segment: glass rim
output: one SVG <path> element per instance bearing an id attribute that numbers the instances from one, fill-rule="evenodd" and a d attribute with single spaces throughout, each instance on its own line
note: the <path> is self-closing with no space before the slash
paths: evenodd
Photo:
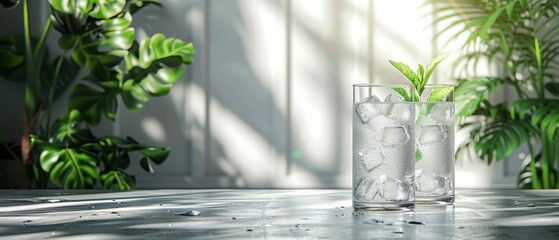
<path id="1" fill-rule="evenodd" d="M 413 87 L 413 85 L 412 84 L 400 83 L 388 83 L 384 84 L 374 83 L 359 83 L 351 85 L 355 88 L 356 87 Z"/>
<path id="2" fill-rule="evenodd" d="M 454 84 L 444 83 L 435 83 L 429 84 L 429 83 L 425 85 L 426 89 L 428 87 L 452 87 L 456 88 L 458 86 Z"/>

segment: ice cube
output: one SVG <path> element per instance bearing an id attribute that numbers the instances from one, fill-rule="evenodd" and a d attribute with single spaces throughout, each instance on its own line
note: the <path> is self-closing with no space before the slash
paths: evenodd
<path id="1" fill-rule="evenodd" d="M 419 141 L 421 145 L 437 145 L 442 143 L 446 141 L 448 137 L 448 127 L 444 125 L 432 124 L 428 124 L 426 125 L 422 125 L 420 130 L 419 137 Z"/>
<path id="2" fill-rule="evenodd" d="M 379 103 L 381 102 L 379 98 L 377 96 L 373 95 L 371 96 L 370 96 L 366 98 L 362 99 L 362 102 L 366 102 Z"/>
<path id="3" fill-rule="evenodd" d="M 434 104 L 434 106 L 429 114 L 428 113 L 429 117 L 438 122 L 443 123 L 448 123 L 453 121 L 454 115 L 454 108 L 453 103 L 436 103 L 438 104 Z"/>
<path id="4" fill-rule="evenodd" d="M 376 130 L 381 130 L 386 127 L 393 126 L 397 126 L 398 124 L 397 122 L 393 120 L 382 114 L 379 114 L 379 115 L 369 121 L 367 124 L 369 127 L 370 128 Z"/>
<path id="5" fill-rule="evenodd" d="M 404 122 L 409 121 L 412 116 L 413 116 L 412 111 L 413 113 L 413 105 L 401 103 L 394 103 L 396 104 L 385 105 L 383 108 L 383 113 L 388 117 L 398 122 Z"/>
<path id="6" fill-rule="evenodd" d="M 375 168 L 385 163 L 386 162 L 384 154 L 382 152 L 379 147 L 374 146 L 369 148 L 356 152 L 356 159 L 360 160 L 363 164 L 366 170 L 370 172 L 371 171 Z"/>
<path id="7" fill-rule="evenodd" d="M 450 179 L 446 177 L 437 174 L 423 169 L 415 170 L 415 183 L 417 191 L 427 193 L 433 195 L 445 195 L 449 193 L 452 189 L 452 187 Z"/>
<path id="8" fill-rule="evenodd" d="M 404 98 L 400 96 L 395 96 L 391 94 L 388 94 L 385 99 L 384 102 L 385 103 L 391 103 L 400 102 L 404 102 Z"/>
<path id="9" fill-rule="evenodd" d="M 411 192 L 412 189 L 408 183 L 400 181 L 400 180 L 386 176 L 387 175 L 381 175 L 379 179 L 380 181 L 380 197 L 389 200 L 402 201 L 406 201 L 410 199 L 412 193 Z"/>
<path id="10" fill-rule="evenodd" d="M 381 113 L 381 109 L 380 105 L 374 104 L 370 102 L 365 102 L 367 103 L 361 103 L 357 106 L 356 110 L 358 115 L 360 119 L 363 123 L 367 123 L 372 119 L 379 115 Z"/>
<path id="11" fill-rule="evenodd" d="M 375 198 L 379 191 L 380 185 L 378 181 L 367 177 L 363 177 L 359 182 L 356 188 L 355 195 L 362 198 L 367 200 L 371 200 Z"/>
<path id="12" fill-rule="evenodd" d="M 406 145 L 410 140 L 410 136 L 408 130 L 406 126 L 402 124 L 398 125 L 383 127 L 381 137 L 381 142 L 384 147 L 400 147 Z"/>
<path id="13" fill-rule="evenodd" d="M 391 94 L 389 94 L 385 99 L 383 103 L 384 103 L 382 109 L 383 114 L 387 115 L 387 116 L 391 115 L 395 106 L 395 103 L 402 102 L 405 100 L 401 97 L 396 97 Z"/>

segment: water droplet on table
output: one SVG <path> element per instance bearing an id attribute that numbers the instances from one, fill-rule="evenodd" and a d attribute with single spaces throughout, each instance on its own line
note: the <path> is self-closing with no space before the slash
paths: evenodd
<path id="1" fill-rule="evenodd" d="M 187 216 L 197 216 L 201 215 L 201 212 L 200 211 L 192 210 L 193 211 L 188 211 L 181 213 L 176 213 L 176 215 Z"/>
<path id="2" fill-rule="evenodd" d="M 408 224 L 417 225 L 425 225 L 423 222 L 411 220 L 407 222 Z"/>
<path id="3" fill-rule="evenodd" d="M 376 219 L 372 218 L 374 219 L 367 220 L 362 223 L 369 224 L 384 224 L 384 221 L 380 219 Z"/>

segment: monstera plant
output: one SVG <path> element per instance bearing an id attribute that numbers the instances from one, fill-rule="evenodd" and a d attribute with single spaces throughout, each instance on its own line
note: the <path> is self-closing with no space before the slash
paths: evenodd
<path id="1" fill-rule="evenodd" d="M 457 115 L 461 117 L 460 129 L 470 134 L 469 140 L 460 146 L 459 150 L 474 153 L 489 164 L 504 159 L 512 154 L 524 144 L 528 150 L 526 156 L 523 167 L 518 176 L 518 186 L 522 188 L 559 188 L 559 19 L 559 0 L 501 0 L 497 1 L 481 0 L 428 0 L 434 4 L 436 22 L 450 40 L 465 39 L 461 43 L 462 55 L 456 64 L 456 69 L 475 69 L 477 63 L 483 60 L 495 65 L 500 69 L 499 73 L 492 76 L 469 74 L 459 80 L 455 95 L 458 106 Z M 499 100 L 491 97 L 495 91 L 509 89 L 508 99 Z"/>
<path id="2" fill-rule="evenodd" d="M 24 82 L 24 118 L 21 145 L 21 157 L 14 153 L 14 148 L 4 144 L 13 157 L 22 160 L 30 187 L 45 188 L 49 180 L 60 187 L 76 189 L 92 188 L 99 184 L 107 189 L 132 189 L 135 185 L 135 178 L 126 171 L 132 160 L 131 153 L 136 152 L 140 158 L 139 163 L 144 170 L 153 172 L 152 163 L 159 164 L 165 160 L 170 152 L 169 148 L 143 145 L 130 137 L 105 136 L 97 137 L 91 127 L 99 124 L 103 118 L 114 121 L 119 105 L 119 97 L 128 110 L 139 110 L 152 98 L 166 95 L 185 72 L 185 64 L 191 63 L 194 49 L 191 43 L 159 34 L 137 41 L 134 29 L 131 25 L 134 13 L 147 6 L 162 6 L 156 0 L 49 0 L 50 15 L 42 29 L 41 35 L 36 38 L 30 36 L 29 11 L 28 1 L 0 0 L 3 7 L 23 10 L 23 34 L 19 36 L 4 36 L 0 38 L 0 74 L 5 78 Z M 51 111 L 54 103 L 68 88 L 70 92 L 67 100 L 68 112 L 54 120 Z M 58 45 L 48 50 L 46 40 L 52 30 L 59 32 Z"/>

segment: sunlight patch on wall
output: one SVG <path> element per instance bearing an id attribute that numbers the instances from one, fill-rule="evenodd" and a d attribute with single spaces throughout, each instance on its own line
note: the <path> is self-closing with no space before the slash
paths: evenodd
<path id="1" fill-rule="evenodd" d="M 431 32 L 428 27 L 431 22 L 429 18 L 423 17 L 425 11 L 430 9 L 422 5 L 424 4 L 420 1 L 396 0 L 389 1 L 373 1 L 373 31 L 372 36 L 373 46 L 373 66 L 374 70 L 372 79 L 374 83 L 404 82 L 408 81 L 396 71 L 394 71 L 387 60 L 395 60 L 407 63 L 415 69 L 418 64 L 430 61 L 432 57 L 432 52 L 433 45 L 431 41 Z"/>
<path id="2" fill-rule="evenodd" d="M 311 17 L 307 18 L 304 14 L 315 7 L 311 3 L 318 5 L 330 5 L 320 1 L 297 1 L 307 5 L 294 13 L 294 18 L 298 21 L 293 23 L 292 36 L 293 40 L 292 59 L 292 89 L 291 93 L 292 99 L 292 134 L 294 141 L 293 147 L 305 153 L 304 157 L 298 162 L 316 171 L 329 171 L 332 167 L 334 154 L 336 150 L 335 122 L 335 104 L 339 96 L 335 94 L 337 89 L 334 85 L 338 81 L 336 70 L 337 66 L 332 66 L 333 50 L 336 46 L 332 39 L 323 36 L 329 35 L 332 25 L 318 24 L 329 20 L 332 16 L 322 15 L 325 19 L 315 19 Z M 310 25 L 314 28 L 309 29 Z"/>
<path id="3" fill-rule="evenodd" d="M 166 138 L 166 133 L 165 135 L 164 127 L 162 126 L 160 121 L 152 117 L 145 117 L 142 121 L 141 126 L 142 124 L 142 128 L 148 137 L 152 140 L 156 142 L 161 143 L 165 142 Z"/>
<path id="4" fill-rule="evenodd" d="M 211 99 L 211 108 L 212 118 L 216 120 L 212 127 L 212 137 L 215 138 L 215 144 L 219 144 L 222 148 L 218 149 L 212 148 L 212 157 L 218 161 L 218 165 L 229 175 L 236 174 L 250 180 L 250 182 L 259 183 L 267 181 L 272 182 L 275 176 L 269 175 L 276 169 L 278 164 L 274 159 L 270 157 L 273 150 L 266 140 L 229 109 L 223 106 L 215 99 Z M 216 152 L 216 150 L 223 151 L 223 153 Z"/>

